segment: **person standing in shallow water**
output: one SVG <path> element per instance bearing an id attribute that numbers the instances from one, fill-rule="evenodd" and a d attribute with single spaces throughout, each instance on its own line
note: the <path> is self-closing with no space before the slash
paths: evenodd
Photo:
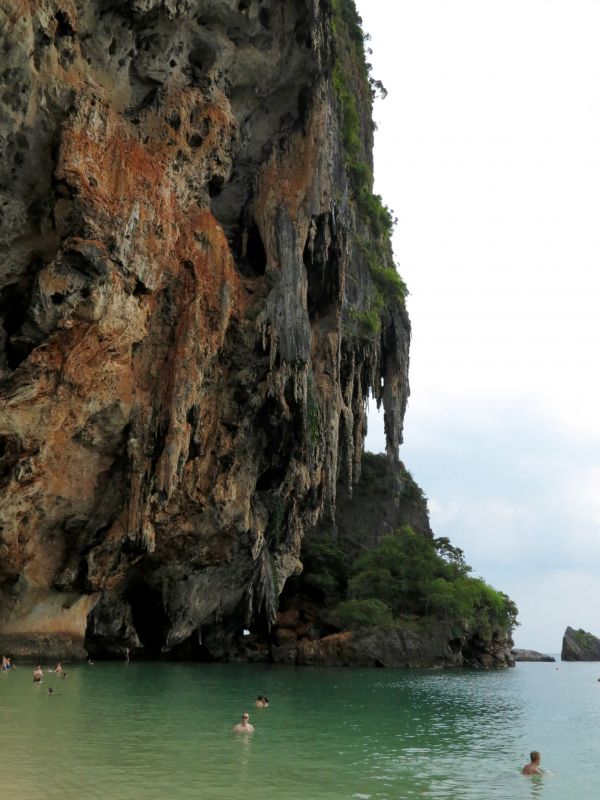
<path id="1" fill-rule="evenodd" d="M 233 732 L 238 733 L 254 733 L 254 728 L 249 722 L 249 715 L 246 711 L 242 716 L 241 722 L 237 724 L 233 727 Z"/>
<path id="2" fill-rule="evenodd" d="M 525 775 L 543 774 L 540 768 L 541 758 L 540 752 L 536 751 L 532 751 L 530 754 L 530 763 L 525 765 L 522 770 L 522 774 Z"/>
<path id="3" fill-rule="evenodd" d="M 38 664 L 33 672 L 33 681 L 38 683 L 41 682 L 43 676 L 43 672 L 41 666 L 39 665 Z"/>

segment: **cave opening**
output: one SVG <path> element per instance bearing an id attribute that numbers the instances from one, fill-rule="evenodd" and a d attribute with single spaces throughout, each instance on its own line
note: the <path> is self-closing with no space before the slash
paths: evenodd
<path id="1" fill-rule="evenodd" d="M 35 343 L 19 336 L 22 327 L 26 320 L 31 301 L 32 281 L 28 276 L 24 276 L 19 282 L 5 286 L 0 293 L 0 315 L 6 335 L 5 350 L 6 362 L 11 370 L 15 370 L 27 357 L 33 348 Z"/>
<path id="2" fill-rule="evenodd" d="M 188 638 L 171 648 L 166 657 L 171 661 L 191 661 L 207 663 L 211 663 L 217 660 L 210 650 L 204 646 L 202 641 L 203 635 L 202 630 L 200 629 L 193 632 Z"/>
<path id="3" fill-rule="evenodd" d="M 209 197 L 213 198 L 219 195 L 223 189 L 225 183 L 225 179 L 220 175 L 215 175 L 208 181 L 208 187 Z"/>
<path id="4" fill-rule="evenodd" d="M 245 251 L 245 265 L 247 269 L 243 272 L 250 277 L 265 275 L 267 257 L 261 236 L 258 227 L 254 221 L 248 230 Z"/>
<path id="5" fill-rule="evenodd" d="M 55 19 L 57 24 L 56 33 L 57 38 L 70 37 L 75 37 L 75 31 L 66 12 L 60 10 L 55 13 Z"/>
<path id="6" fill-rule="evenodd" d="M 335 310 L 337 301 L 339 277 L 339 255 L 333 243 L 328 243 L 327 230 L 329 223 L 329 216 L 325 214 L 317 218 L 314 238 L 309 235 L 304 247 L 303 258 L 307 276 L 307 305 L 310 321 L 318 317 L 324 317 Z"/>
<path id="7" fill-rule="evenodd" d="M 138 582 L 129 587 L 125 596 L 130 605 L 134 627 L 143 646 L 143 657 L 156 658 L 160 657 L 165 640 L 165 631 L 167 630 L 169 621 L 164 608 L 161 591 L 144 582 Z"/>
<path id="8" fill-rule="evenodd" d="M 256 491 L 268 491 L 276 489 L 281 483 L 285 477 L 287 467 L 283 464 L 269 466 L 265 471 L 261 473 L 257 480 L 256 487 Z"/>

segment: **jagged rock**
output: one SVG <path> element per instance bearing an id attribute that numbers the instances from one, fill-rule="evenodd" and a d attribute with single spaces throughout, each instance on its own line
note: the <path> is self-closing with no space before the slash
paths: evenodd
<path id="1" fill-rule="evenodd" d="M 299 571 L 303 531 L 334 511 L 338 475 L 348 487 L 357 479 L 370 393 L 385 410 L 389 458 L 396 461 L 408 391 L 409 322 L 401 298 L 378 290 L 368 256 L 374 243 L 372 227 L 353 184 L 344 147 L 343 112 L 332 78 L 335 60 L 351 52 L 334 41 L 331 5 L 311 0 L 268 0 L 239 3 L 228 0 L 139 0 L 117 3 L 100 0 L 19 0 L 1 5 L 0 218 L 0 648 L 21 654 L 69 654 L 116 655 L 125 647 L 149 656 L 183 649 L 212 658 L 232 658 L 243 627 L 263 628 L 276 619 L 277 599 L 289 576 Z M 360 69 L 349 75 L 358 113 L 354 162 L 368 176 L 372 146 L 371 90 Z M 389 241 L 376 267 L 394 270 Z"/>
<path id="2" fill-rule="evenodd" d="M 460 667 L 487 668 L 513 666 L 514 662 L 510 653 L 510 639 L 498 640 L 492 649 L 488 641 L 474 648 L 471 642 L 462 642 L 457 646 L 451 630 L 443 623 L 439 622 L 416 628 L 402 624 L 393 629 L 376 629 L 369 631 L 348 631 L 331 634 L 314 641 L 303 639 L 297 642 L 293 663 L 308 665 L 333 666 L 426 667 Z M 286 663 L 293 662 L 289 644 L 285 653 Z M 278 661 L 279 652 L 275 652 L 273 660 Z"/>
<path id="3" fill-rule="evenodd" d="M 555 662 L 556 660 L 553 656 L 544 654 L 537 651 L 531 650 L 514 648 L 511 652 L 515 662 Z"/>
<path id="4" fill-rule="evenodd" d="M 576 630 L 568 626 L 563 637 L 561 656 L 561 661 L 600 661 L 600 639 L 582 629 Z"/>

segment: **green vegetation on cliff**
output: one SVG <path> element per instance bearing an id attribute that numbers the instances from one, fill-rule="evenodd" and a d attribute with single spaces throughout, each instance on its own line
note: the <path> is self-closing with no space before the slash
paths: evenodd
<path id="1" fill-rule="evenodd" d="M 409 524 L 401 524 L 392 532 L 377 536 L 375 546 L 367 547 L 365 533 L 345 531 L 342 537 L 339 531 L 323 530 L 312 532 L 305 540 L 303 547 L 304 572 L 302 579 L 305 589 L 323 604 L 332 623 L 343 628 L 387 627 L 400 620 L 432 618 L 446 622 L 459 636 L 462 632 L 477 633 L 484 639 L 490 639 L 496 631 L 508 634 L 516 625 L 517 607 L 505 594 L 494 589 L 481 579 L 473 577 L 461 549 L 453 546 L 447 537 L 435 538 L 416 531 Z M 384 457 L 365 454 L 361 479 L 356 493 L 377 497 L 390 491 L 385 482 Z M 406 471 L 401 467 L 402 499 L 406 509 L 416 506 L 426 507 L 426 501 L 421 491 Z M 376 526 L 378 521 L 374 517 L 371 525 Z"/>
<path id="2" fill-rule="evenodd" d="M 368 337 L 379 332 L 381 325 L 381 316 L 387 304 L 394 301 L 404 304 L 407 288 L 395 267 L 389 239 L 394 223 L 392 215 L 380 196 L 373 192 L 373 176 L 370 153 L 372 145 L 372 125 L 370 113 L 366 123 L 360 112 L 361 108 L 371 108 L 375 88 L 385 94 L 380 81 L 375 81 L 369 74 L 370 67 L 365 60 L 364 37 L 354 0 L 333 0 L 333 26 L 335 46 L 335 57 L 333 69 L 333 85 L 341 110 L 343 148 L 348 176 L 357 211 L 355 246 L 358 255 L 366 264 L 373 282 L 373 290 L 368 309 L 354 309 L 349 316 L 356 323 L 359 335 Z"/>
<path id="3" fill-rule="evenodd" d="M 331 610 L 332 620 L 346 628 L 388 625 L 393 618 L 431 616 L 454 624 L 461 629 L 480 632 L 483 637 L 490 637 L 494 630 L 509 631 L 515 626 L 517 610 L 513 602 L 504 594 L 495 590 L 482 580 L 469 575 L 471 568 L 466 564 L 462 550 L 453 547 L 445 537 L 429 539 L 405 526 L 381 539 L 376 548 L 350 560 L 340 545 L 328 537 L 312 540 L 306 548 L 305 563 L 307 584 L 318 590 Z"/>

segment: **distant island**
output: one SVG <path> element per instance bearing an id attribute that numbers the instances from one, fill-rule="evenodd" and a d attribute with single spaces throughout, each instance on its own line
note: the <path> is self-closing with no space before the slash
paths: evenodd
<path id="1" fill-rule="evenodd" d="M 600 661 L 600 639 L 592 634 L 581 629 L 575 630 L 569 626 L 566 629 L 563 639 L 561 654 L 561 661 Z"/>
<path id="2" fill-rule="evenodd" d="M 515 662 L 555 662 L 556 660 L 552 655 L 544 654 L 534 650 L 522 649 L 514 648 L 511 652 Z"/>

